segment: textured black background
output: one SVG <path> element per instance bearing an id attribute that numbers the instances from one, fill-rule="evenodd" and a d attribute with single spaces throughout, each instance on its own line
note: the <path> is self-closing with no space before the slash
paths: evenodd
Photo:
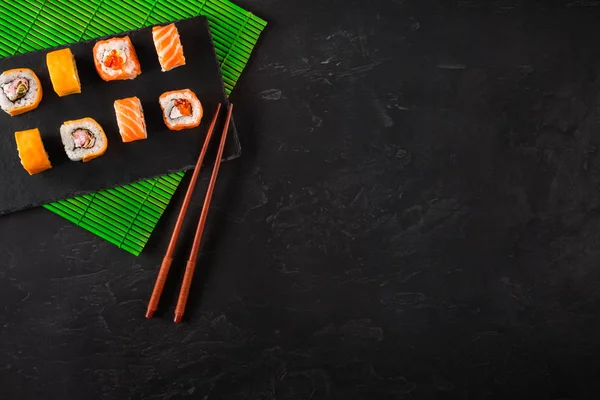
<path id="1" fill-rule="evenodd" d="M 218 103 L 225 103 L 226 98 L 206 19 L 201 17 L 177 22 L 186 58 L 186 65 L 167 72 L 161 72 L 152 38 L 151 27 L 129 33 L 141 64 L 142 74 L 133 80 L 104 82 L 94 68 L 92 49 L 97 40 L 69 45 L 75 55 L 82 86 L 82 93 L 61 98 L 54 92 L 46 65 L 46 50 L 9 58 L 0 59 L 0 71 L 20 67 L 31 68 L 39 77 L 44 91 L 42 101 L 36 110 L 14 117 L 0 111 L 0 124 L 2 131 L 0 138 L 0 214 L 6 213 L 125 184 L 167 173 L 190 169 L 195 165 L 198 154 Z M 59 129 L 63 121 L 92 117 L 103 127 L 108 139 L 108 149 L 101 159 L 86 163 L 73 162 L 68 159 L 60 138 Z M 193 90 L 203 104 L 205 117 L 198 128 L 180 131 L 171 131 L 165 126 L 158 98 L 164 92 L 186 88 Z M 21 166 L 13 132 L 38 127 L 54 168 L 31 177 Z M 140 97 L 144 111 L 148 134 L 147 140 L 130 143 L 122 143 L 114 112 L 114 100 L 132 96 Z M 235 126 L 232 126 L 224 159 L 239 154 L 239 145 Z"/>
<path id="2" fill-rule="evenodd" d="M 189 223 L 157 319 L 144 320 L 145 307 L 182 193 L 163 219 L 145 254 L 136 259 L 41 208 L 0 219 L 0 383 L 2 398 L 239 399 L 596 399 L 600 391 L 599 370 L 600 170 L 599 137 L 600 7 L 589 1 L 426 1 L 240 0 L 240 4 L 271 21 L 250 65 L 232 96 L 242 137 L 243 157 L 222 167 L 185 322 L 177 327 L 170 320 L 195 221 Z M 189 217 L 199 214 L 200 192 Z M 199 186 L 206 187 L 208 170 Z"/>

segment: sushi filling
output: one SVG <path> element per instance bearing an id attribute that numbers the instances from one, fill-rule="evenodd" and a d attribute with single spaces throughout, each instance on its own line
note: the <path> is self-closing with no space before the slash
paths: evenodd
<path id="1" fill-rule="evenodd" d="M 112 49 L 112 50 L 105 52 L 103 58 L 103 65 L 107 68 L 114 70 L 121 70 L 126 62 L 126 56 L 124 51 L 117 49 Z"/>
<path id="2" fill-rule="evenodd" d="M 22 78 L 18 78 L 1 86 L 5 95 L 9 101 L 14 102 L 22 98 L 26 95 L 29 90 L 29 80 Z"/>
<path id="3" fill-rule="evenodd" d="M 73 139 L 74 149 L 89 149 L 95 146 L 96 140 L 94 134 L 90 130 L 83 128 L 79 128 L 72 131 L 71 135 Z"/>
<path id="4" fill-rule="evenodd" d="M 186 99 L 182 98 L 178 98 L 173 100 L 173 106 L 169 115 L 169 119 L 175 119 L 192 116 L 192 105 L 190 101 Z"/>

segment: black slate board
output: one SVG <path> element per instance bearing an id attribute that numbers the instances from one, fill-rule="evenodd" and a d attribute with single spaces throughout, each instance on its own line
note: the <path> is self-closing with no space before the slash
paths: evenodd
<path id="1" fill-rule="evenodd" d="M 76 58 L 83 93 L 60 98 L 53 90 L 45 61 L 46 54 L 53 49 L 30 53 L 0 60 L 0 71 L 21 67 L 32 69 L 38 75 L 44 91 L 42 101 L 36 110 L 12 118 L 0 110 L 0 215 L 59 200 L 114 187 L 169 173 L 193 168 L 218 103 L 228 104 L 207 21 L 203 16 L 176 22 L 184 49 L 187 65 L 162 73 L 152 40 L 151 27 L 109 36 L 114 37 L 129 35 L 135 47 L 143 73 L 134 80 L 105 82 L 99 77 L 94 67 L 92 47 L 101 38 L 69 45 Z M 60 139 L 59 128 L 64 121 L 91 116 L 100 123 L 106 132 L 109 144 L 106 152 L 102 157 L 87 163 L 72 162 L 66 156 Z M 203 105 L 204 116 L 200 127 L 177 132 L 168 130 L 164 124 L 158 98 L 165 91 L 188 88 L 195 92 Z M 138 95 L 143 105 L 148 131 L 148 139 L 131 143 L 122 143 L 114 115 L 113 100 Z M 13 132 L 38 127 L 54 168 L 32 177 L 21 167 Z M 235 124 L 231 124 L 223 159 L 229 159 L 240 155 L 240 146 Z M 216 130 L 211 143 L 215 148 L 220 130 Z"/>

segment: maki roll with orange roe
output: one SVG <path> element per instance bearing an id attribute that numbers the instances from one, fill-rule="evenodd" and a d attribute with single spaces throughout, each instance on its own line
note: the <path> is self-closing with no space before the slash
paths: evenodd
<path id="1" fill-rule="evenodd" d="M 194 92 L 188 89 L 164 92 L 159 98 L 159 102 L 163 112 L 163 119 L 167 127 L 171 130 L 180 130 L 192 128 L 199 126 L 203 115 L 203 109 L 201 104 Z"/>
<path id="2" fill-rule="evenodd" d="M 118 38 L 113 38 L 97 42 L 94 46 L 93 51 L 95 67 L 100 77 L 106 81 L 135 79 L 141 72 L 141 67 L 133 44 L 128 36 Z"/>

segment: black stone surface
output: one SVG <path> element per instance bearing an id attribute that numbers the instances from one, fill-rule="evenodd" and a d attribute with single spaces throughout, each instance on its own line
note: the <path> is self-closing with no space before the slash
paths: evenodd
<path id="1" fill-rule="evenodd" d="M 206 19 L 199 17 L 176 22 L 186 57 L 186 65 L 167 72 L 161 71 L 152 38 L 151 27 L 129 32 L 142 68 L 142 74 L 132 80 L 104 82 L 95 70 L 92 49 L 97 40 L 69 45 L 75 56 L 82 87 L 82 94 L 59 97 L 53 90 L 46 64 L 46 50 L 0 60 L 0 71 L 16 68 L 30 68 L 39 76 L 43 89 L 42 101 L 36 110 L 14 117 L 0 111 L 0 124 L 2 131 L 0 138 L 0 215 L 79 195 L 130 183 L 164 174 L 193 168 L 218 103 L 228 104 Z M 102 157 L 87 163 L 73 162 L 68 159 L 61 142 L 59 128 L 64 121 L 78 119 L 91 116 L 104 128 L 109 143 L 107 151 Z M 203 104 L 205 116 L 199 127 L 181 131 L 171 131 L 165 126 L 158 98 L 163 92 L 186 88 L 193 90 Z M 21 166 L 13 132 L 38 127 L 54 168 L 31 177 Z M 148 134 L 148 139 L 131 143 L 122 143 L 114 113 L 114 100 L 133 96 L 140 97 L 144 111 Z M 241 153 L 235 124 L 230 129 L 230 137 L 224 153 L 225 160 Z"/>
<path id="2" fill-rule="evenodd" d="M 202 197 L 198 191 L 157 318 L 144 320 L 145 308 L 182 194 L 181 190 L 143 256 L 136 259 L 45 210 L 37 209 L 0 218 L 0 385 L 3 399 L 115 398 L 119 399 L 596 399 L 599 393 L 600 297 L 599 131 L 600 8 L 590 1 L 404 1 L 242 0 L 238 3 L 271 21 L 249 66 L 232 95 L 244 150 L 242 158 L 222 165 L 186 318 L 181 326 L 170 322 Z M 209 168 L 199 186 L 206 187 Z"/>

